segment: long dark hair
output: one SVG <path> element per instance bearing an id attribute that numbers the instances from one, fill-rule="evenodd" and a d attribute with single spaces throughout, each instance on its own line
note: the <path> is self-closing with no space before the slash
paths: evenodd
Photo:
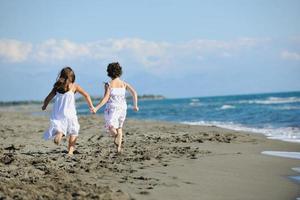
<path id="1" fill-rule="evenodd" d="M 60 93 L 64 93 L 68 91 L 69 91 L 70 88 L 69 87 L 70 83 L 74 83 L 75 81 L 75 74 L 71 67 L 66 67 L 62 69 L 59 74 L 53 87 L 54 87 L 55 91 Z"/>

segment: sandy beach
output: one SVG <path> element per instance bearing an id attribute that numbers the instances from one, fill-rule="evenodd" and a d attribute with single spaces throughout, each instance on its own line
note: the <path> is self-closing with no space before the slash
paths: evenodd
<path id="1" fill-rule="evenodd" d="M 45 141 L 41 138 L 49 123 L 47 116 L 31 115 L 32 109 L 25 108 L 18 112 L 14 109 L 0 109 L 0 199 L 143 199 L 147 200 L 158 199 L 185 199 L 222 200 L 247 199 L 281 200 L 295 199 L 300 196 L 300 184 L 290 180 L 288 176 L 298 175 L 291 168 L 300 166 L 300 160 L 262 155 L 262 151 L 270 150 L 287 151 L 300 151 L 300 145 L 296 143 L 289 143 L 276 140 L 270 140 L 259 134 L 240 132 L 215 127 L 195 126 L 172 123 L 151 121 L 127 120 L 124 129 L 124 149 L 121 155 L 117 155 L 111 138 L 107 136 L 103 127 L 103 117 L 96 115 L 81 116 L 79 120 L 81 127 L 80 135 L 77 144 L 77 154 L 71 157 L 66 154 L 66 143 L 65 139 L 60 146 L 54 145 L 52 141 Z"/>

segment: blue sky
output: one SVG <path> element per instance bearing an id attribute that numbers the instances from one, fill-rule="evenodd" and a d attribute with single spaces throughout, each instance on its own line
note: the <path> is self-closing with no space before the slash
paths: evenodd
<path id="1" fill-rule="evenodd" d="M 0 90 L 1 88 L 0 101 L 17 100 L 42 100 L 51 88 L 60 69 L 67 64 L 74 69 L 77 76 L 77 82 L 92 95 L 102 95 L 102 81 L 107 80 L 105 70 L 108 62 L 119 61 L 124 69 L 123 78 L 134 86 L 140 94 L 162 94 L 168 97 L 183 97 L 255 93 L 300 90 L 300 5 L 300 1 L 253 0 L 173 1 L 166 0 L 104 1 L 38 1 L 10 1 L 0 0 Z"/>

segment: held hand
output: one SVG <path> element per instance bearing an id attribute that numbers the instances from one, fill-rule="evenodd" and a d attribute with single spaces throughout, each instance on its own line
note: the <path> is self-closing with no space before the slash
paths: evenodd
<path id="1" fill-rule="evenodd" d="M 140 111 L 139 110 L 138 106 L 134 106 L 133 110 L 136 112 Z"/>
<path id="2" fill-rule="evenodd" d="M 96 107 L 91 107 L 90 110 L 91 113 L 94 114 L 98 111 L 94 108 Z"/>

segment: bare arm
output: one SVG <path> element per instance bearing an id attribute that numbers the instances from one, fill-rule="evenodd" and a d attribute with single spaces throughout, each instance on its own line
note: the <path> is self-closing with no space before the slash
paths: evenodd
<path id="1" fill-rule="evenodd" d="M 98 110 L 105 104 L 106 104 L 109 99 L 110 94 L 110 90 L 107 84 L 105 84 L 104 88 L 105 90 L 104 95 L 103 97 L 95 108 L 96 113 L 97 111 Z"/>
<path id="2" fill-rule="evenodd" d="M 94 107 L 91 100 L 90 95 L 82 88 L 77 84 L 76 85 L 76 91 L 80 93 L 85 99 L 89 107 L 91 112 L 94 112 Z"/>
<path id="3" fill-rule="evenodd" d="M 133 102 L 134 108 L 133 106 L 134 111 L 138 111 L 139 110 L 138 105 L 138 99 L 137 94 L 135 90 L 132 86 L 127 83 L 126 85 L 126 89 L 128 89 L 131 94 L 133 98 Z"/>
<path id="4" fill-rule="evenodd" d="M 56 94 L 55 89 L 53 88 L 45 99 L 42 107 L 42 110 L 45 110 L 47 107 L 49 103 L 54 97 Z"/>

